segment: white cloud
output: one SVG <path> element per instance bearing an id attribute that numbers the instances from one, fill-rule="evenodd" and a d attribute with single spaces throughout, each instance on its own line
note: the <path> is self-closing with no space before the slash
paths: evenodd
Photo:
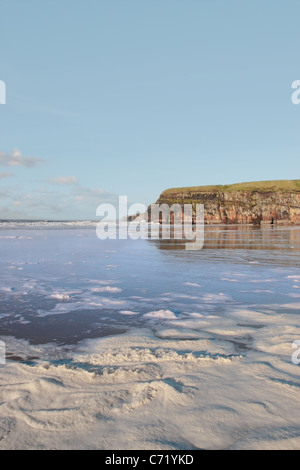
<path id="1" fill-rule="evenodd" d="M 108 196 L 110 200 L 113 195 L 109 193 L 106 193 L 103 189 L 99 188 L 86 188 L 81 186 L 77 186 L 79 187 L 74 188 L 73 193 L 74 197 L 77 202 L 94 201 L 96 202 L 100 200 L 100 202 Z"/>
<path id="2" fill-rule="evenodd" d="M 15 167 L 20 166 L 30 167 L 34 167 L 38 165 L 44 161 L 40 158 L 32 157 L 24 157 L 21 152 L 17 149 L 14 149 L 10 155 L 6 152 L 0 151 L 0 165 L 3 166 Z"/>
<path id="3" fill-rule="evenodd" d="M 9 172 L 0 172 L 0 179 L 2 179 L 8 177 L 13 176 L 13 173 Z"/>
<path id="4" fill-rule="evenodd" d="M 13 219 L 19 218 L 24 219 L 37 219 L 74 220 L 79 219 L 92 220 L 97 220 L 96 215 L 97 206 L 102 203 L 118 204 L 118 196 L 107 192 L 99 188 L 86 188 L 76 184 L 63 187 L 53 185 L 52 187 L 47 186 L 32 188 L 30 192 L 22 191 L 22 188 L 8 188 L 0 194 L 0 219 L 10 218 Z"/>
<path id="5" fill-rule="evenodd" d="M 47 181 L 53 184 L 66 185 L 71 185 L 78 184 L 78 180 L 77 177 L 73 176 L 59 176 L 61 177 L 53 178 L 52 178 Z"/>

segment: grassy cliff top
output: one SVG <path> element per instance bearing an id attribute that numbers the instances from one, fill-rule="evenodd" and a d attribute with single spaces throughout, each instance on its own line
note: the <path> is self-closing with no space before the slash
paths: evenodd
<path id="1" fill-rule="evenodd" d="M 190 193 L 205 192 L 224 192 L 245 191 L 278 192 L 278 191 L 291 193 L 296 192 L 300 192 L 300 180 L 275 180 L 273 181 L 266 181 L 250 182 L 240 183 L 228 185 L 219 185 L 197 186 L 193 187 L 171 188 L 164 191 L 160 196 L 171 196 L 172 194 L 185 193 L 192 192 Z"/>

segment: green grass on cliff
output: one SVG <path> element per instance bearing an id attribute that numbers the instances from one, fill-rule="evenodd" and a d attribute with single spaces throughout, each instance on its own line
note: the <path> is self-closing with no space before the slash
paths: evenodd
<path id="1" fill-rule="evenodd" d="M 275 192 L 286 192 L 291 193 L 296 192 L 300 192 L 300 180 L 275 180 L 273 181 L 264 181 L 252 182 L 240 183 L 228 185 L 220 185 L 198 186 L 193 187 L 171 188 L 164 191 L 160 196 L 169 196 L 173 194 L 183 193 L 212 192 L 223 192 L 246 191 Z"/>

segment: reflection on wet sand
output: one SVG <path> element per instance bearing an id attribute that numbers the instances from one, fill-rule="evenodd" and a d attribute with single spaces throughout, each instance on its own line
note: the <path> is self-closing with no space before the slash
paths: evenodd
<path id="1" fill-rule="evenodd" d="M 213 227 L 209 226 L 205 227 L 204 232 L 204 245 L 203 249 L 233 249 L 256 250 L 300 250 L 300 227 L 262 227 L 246 225 L 245 226 L 237 225 L 232 225 L 228 226 L 217 226 Z M 170 234 L 170 239 L 163 239 L 162 228 L 159 232 L 159 239 L 150 241 L 156 245 L 158 249 L 169 250 L 180 250 L 185 249 L 185 245 L 187 241 L 183 238 L 179 239 L 179 235 L 178 230 L 171 229 Z"/>

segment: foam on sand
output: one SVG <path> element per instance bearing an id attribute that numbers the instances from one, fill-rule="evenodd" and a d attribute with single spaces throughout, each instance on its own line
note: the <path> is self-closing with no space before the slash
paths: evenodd
<path id="1" fill-rule="evenodd" d="M 300 448 L 300 367 L 293 360 L 300 357 L 300 348 L 296 349 L 300 336 L 299 271 L 300 250 L 291 250 L 280 227 L 273 227 L 272 233 L 281 237 L 285 248 L 281 250 L 251 249 L 239 247 L 235 250 L 209 249 L 198 252 L 167 250 L 158 241 L 153 243 L 146 240 L 133 244 L 132 240 L 99 242 L 94 229 L 88 230 L 79 224 L 77 229 L 58 230 L 56 223 L 45 231 L 28 224 L 33 239 L 0 240 L 3 245 L 0 270 L 1 324 L 6 352 L 6 364 L 0 365 L 0 449 L 176 449 L 205 449 Z M 262 232 L 256 229 L 250 232 L 258 242 Z M 112 335 L 98 339 L 80 340 L 102 334 Z M 29 338 L 34 344 L 7 335 Z M 290 237 L 296 229 L 286 229 Z M 53 343 L 38 344 L 47 340 Z"/>
<path id="2" fill-rule="evenodd" d="M 280 354 L 261 353 L 257 350 L 246 354 L 236 354 L 230 342 L 216 341 L 186 329 L 187 338 L 179 338 L 180 329 L 161 329 L 162 340 L 147 329 L 134 330 L 124 335 L 84 341 L 76 352 L 65 353 L 60 356 L 54 345 L 30 346 L 24 341 L 17 344 L 25 359 L 33 355 L 46 358 L 27 363 L 8 361 L 6 365 L 1 367 L 0 382 L 2 391 L 0 413 L 0 449 L 38 448 L 43 449 L 167 449 L 282 448 L 298 448 L 300 441 L 299 421 L 300 417 L 299 378 L 299 368 L 283 358 L 287 340 L 292 333 L 287 329 Z M 8 351 L 17 345 L 15 340 L 6 338 Z M 278 336 L 273 339 L 274 344 L 281 340 Z"/>

